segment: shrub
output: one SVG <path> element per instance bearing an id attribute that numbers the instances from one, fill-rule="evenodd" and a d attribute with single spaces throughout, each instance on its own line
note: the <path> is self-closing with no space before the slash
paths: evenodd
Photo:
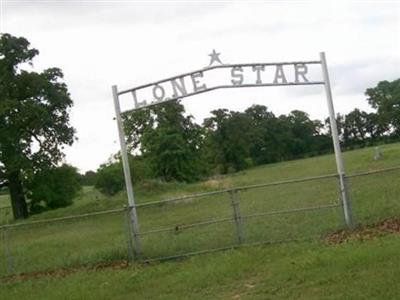
<path id="1" fill-rule="evenodd" d="M 73 202 L 74 197 L 76 197 L 81 188 L 79 181 L 80 176 L 75 167 L 65 164 L 60 167 L 45 169 L 33 175 L 33 177 L 28 184 L 30 203 L 30 209 L 32 213 L 34 213 L 44 209 L 53 209 L 61 207 L 65 207 L 71 205 Z"/>
<path id="2" fill-rule="evenodd" d="M 122 163 L 119 161 L 109 161 L 108 163 L 102 164 L 98 170 L 97 170 L 94 184 L 97 189 L 105 195 L 112 196 L 116 194 L 124 189 L 125 185 Z M 136 184 L 145 180 L 152 178 L 151 171 L 150 167 L 146 160 L 141 157 L 135 156 L 129 156 L 129 162 L 132 179 L 135 184 Z M 117 154 L 116 159 L 120 159 Z"/>
<path id="3" fill-rule="evenodd" d="M 106 164 L 101 165 L 97 172 L 95 183 L 95 187 L 102 193 L 110 196 L 114 195 L 120 191 L 124 188 L 124 177 L 122 167 L 120 163 L 114 163 L 106 165 Z"/>

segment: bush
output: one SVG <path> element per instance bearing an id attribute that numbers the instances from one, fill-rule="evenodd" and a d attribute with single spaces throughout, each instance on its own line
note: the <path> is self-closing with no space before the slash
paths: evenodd
<path id="1" fill-rule="evenodd" d="M 102 164 L 98 170 L 96 175 L 94 184 L 97 189 L 105 195 L 112 196 L 116 194 L 124 189 L 125 185 L 122 163 L 118 161 L 109 161 L 108 163 Z M 152 178 L 151 171 L 148 163 L 142 157 L 134 156 L 129 156 L 129 162 L 132 179 L 135 184 L 136 184 L 145 180 Z"/>
<path id="2" fill-rule="evenodd" d="M 81 176 L 81 185 L 84 186 L 93 186 L 95 183 L 97 174 L 96 173 L 96 172 L 90 170 L 84 173 L 86 174 L 82 175 Z"/>
<path id="3" fill-rule="evenodd" d="M 95 183 L 95 187 L 102 193 L 110 196 L 114 195 L 120 191 L 124 188 L 124 177 L 121 163 L 114 163 L 106 165 L 101 165 L 97 172 Z"/>
<path id="4" fill-rule="evenodd" d="M 59 167 L 43 170 L 35 174 L 28 184 L 30 203 L 30 211 L 33 213 L 46 209 L 53 209 L 61 207 L 65 207 L 71 205 L 73 202 L 74 197 L 76 197 L 81 188 L 79 181 L 80 176 L 76 168 L 68 165 L 63 165 Z"/>

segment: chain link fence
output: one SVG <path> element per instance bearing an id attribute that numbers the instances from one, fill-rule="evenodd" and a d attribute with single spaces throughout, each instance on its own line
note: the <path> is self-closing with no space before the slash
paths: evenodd
<path id="1" fill-rule="evenodd" d="M 368 224 L 376 222 L 385 218 L 400 217 L 400 167 L 394 167 L 385 169 L 359 173 L 354 174 L 347 176 L 350 198 L 352 202 L 354 218 L 357 224 Z"/>
<path id="2" fill-rule="evenodd" d="M 45 220 L 4 225 L 0 227 L 1 244 L 0 251 L 0 276 L 10 274 L 30 272 L 46 271 L 63 268 L 67 268 L 85 265 L 91 265 L 101 262 L 115 260 L 126 260 L 130 254 L 128 247 L 129 235 L 126 208 L 81 215 Z"/>
<path id="3" fill-rule="evenodd" d="M 12 220 L 12 210 L 11 206 L 3 206 L 5 207 L 0 207 L 0 225 L 2 225 L 10 223 Z"/>
<path id="4" fill-rule="evenodd" d="M 337 175 L 327 175 L 318 177 L 241 187 L 208 193 L 199 194 L 136 206 L 140 225 L 140 238 L 142 245 L 142 260 L 156 260 L 189 255 L 210 251 L 235 247 L 246 244 L 261 243 L 269 243 L 293 240 L 307 239 L 339 228 L 343 226 L 340 204 L 337 187 Z M 163 217 L 153 218 L 158 215 Z"/>
<path id="5" fill-rule="evenodd" d="M 136 254 L 136 259 L 143 261 L 161 260 L 238 247 L 244 245 L 281 242 L 316 238 L 345 227 L 339 190 L 338 175 L 329 175 L 232 188 L 160 201 L 143 203 L 136 206 L 140 230 L 136 240 L 140 240 L 141 252 Z M 0 276 L 25 272 L 35 272 L 86 265 L 92 265 L 106 261 L 131 260 L 134 256 L 135 246 L 131 234 L 130 221 L 127 207 L 103 212 L 45 220 L 4 225 L 0 226 L 1 245 L 0 250 Z M 382 219 L 400 215 L 400 167 L 354 174 L 346 176 L 356 224 L 372 223 Z"/>

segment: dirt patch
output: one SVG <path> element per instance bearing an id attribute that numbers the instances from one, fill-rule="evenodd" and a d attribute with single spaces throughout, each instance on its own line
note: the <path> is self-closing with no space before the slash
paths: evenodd
<path id="1" fill-rule="evenodd" d="M 340 230 L 327 235 L 324 240 L 329 244 L 338 244 L 345 243 L 352 240 L 368 240 L 376 238 L 391 233 L 400 234 L 400 218 L 389 218 L 391 219 L 386 219 L 373 224 L 365 225 L 361 225 L 356 228 L 352 230 Z"/>
<path id="2" fill-rule="evenodd" d="M 79 266 L 68 268 L 63 268 L 55 270 L 43 271 L 24 273 L 15 274 L 7 276 L 0 278 L 0 282 L 5 282 L 5 283 L 17 281 L 19 280 L 36 279 L 49 276 L 49 277 L 58 278 L 65 277 L 74 273 L 82 271 L 97 271 L 105 269 L 121 269 L 125 268 L 129 265 L 127 260 L 123 260 L 119 261 L 105 262 L 98 263 L 94 265 L 88 266 Z"/>
<path id="3" fill-rule="evenodd" d="M 203 182 L 202 184 L 205 188 L 209 188 L 218 189 L 228 188 L 232 186 L 232 182 L 228 178 L 220 177 L 217 177 L 213 178 Z"/>

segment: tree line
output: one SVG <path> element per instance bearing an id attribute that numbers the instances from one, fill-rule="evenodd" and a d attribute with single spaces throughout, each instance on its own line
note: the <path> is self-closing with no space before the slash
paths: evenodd
<path id="1" fill-rule="evenodd" d="M 158 179 L 165 181 L 174 181 L 193 182 L 212 175 L 232 173 L 253 166 L 330 153 L 333 149 L 329 118 L 322 120 L 312 120 L 306 112 L 295 110 L 287 114 L 277 116 L 264 105 L 253 105 L 242 112 L 220 109 L 212 111 L 210 116 L 200 125 L 196 123 L 191 115 L 187 115 L 183 105 L 178 100 L 134 111 L 124 115 L 124 126 L 127 143 L 130 151 L 130 163 L 135 183 L 145 180 Z M 365 90 L 366 100 L 376 112 L 367 112 L 356 109 L 347 114 L 337 114 L 336 118 L 342 149 L 346 150 L 396 141 L 400 139 L 400 79 L 392 81 L 380 81 L 376 87 Z M 124 185 L 120 162 L 117 155 L 114 160 L 111 160 L 99 168 L 94 182 L 99 189 L 110 195 L 122 190 Z"/>

